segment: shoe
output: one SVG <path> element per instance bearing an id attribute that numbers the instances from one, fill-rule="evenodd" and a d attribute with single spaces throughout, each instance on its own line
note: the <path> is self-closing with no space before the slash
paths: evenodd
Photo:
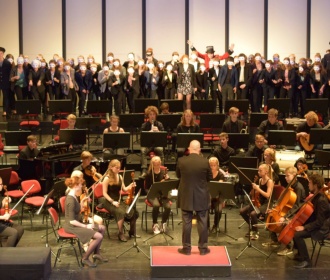
<path id="1" fill-rule="evenodd" d="M 276 255 L 283 256 L 289 255 L 293 253 L 292 249 L 290 249 L 286 248 L 282 250 L 276 253 L 278 254 Z"/>
<path id="2" fill-rule="evenodd" d="M 94 259 L 96 259 L 103 262 L 108 262 L 108 259 L 99 254 L 95 254 L 91 257 Z"/>
<path id="3" fill-rule="evenodd" d="M 186 250 L 182 248 L 179 248 L 178 251 L 180 254 L 187 255 L 191 255 L 191 251 Z"/>
<path id="4" fill-rule="evenodd" d="M 158 224 L 157 223 L 153 225 L 153 230 L 154 234 L 159 234 L 160 233 L 160 229 Z"/>
<path id="5" fill-rule="evenodd" d="M 205 248 L 207 249 L 200 250 L 200 255 L 205 255 L 210 253 L 210 249 L 209 248 Z"/>
<path id="6" fill-rule="evenodd" d="M 146 178 L 147 174 L 148 173 L 144 172 L 139 176 L 139 178 L 144 180 Z"/>
<path id="7" fill-rule="evenodd" d="M 307 261 L 303 261 L 301 262 L 297 265 L 294 266 L 294 268 L 300 269 L 309 268 L 311 267 L 311 263 Z"/>
<path id="8" fill-rule="evenodd" d="M 82 266 L 88 265 L 87 266 L 95 268 L 96 266 L 97 268 L 97 265 L 89 260 L 90 259 L 82 259 L 81 262 Z"/>
<path id="9" fill-rule="evenodd" d="M 141 238 L 141 236 L 136 234 L 134 236 L 134 233 L 129 233 L 129 238 L 135 238 L 133 237 L 137 238 Z"/>
<path id="10" fill-rule="evenodd" d="M 278 242 L 272 241 L 270 242 L 262 243 L 262 246 L 267 247 L 271 247 L 269 246 L 273 247 L 276 247 L 280 245 L 280 243 Z"/>
<path id="11" fill-rule="evenodd" d="M 258 240 L 259 238 L 259 233 L 255 231 L 253 231 L 251 236 L 251 240 Z"/>
<path id="12" fill-rule="evenodd" d="M 252 235 L 252 231 L 247 233 L 246 233 L 245 237 L 251 237 Z"/>
<path id="13" fill-rule="evenodd" d="M 122 242 L 127 242 L 127 240 L 123 233 L 119 233 L 118 235 L 118 239 Z"/>
<path id="14" fill-rule="evenodd" d="M 210 231 L 211 234 L 217 233 L 217 226 L 213 225 L 212 229 Z"/>
<path id="15" fill-rule="evenodd" d="M 165 233 L 166 233 L 167 227 L 167 223 L 162 223 L 162 227 L 161 231 Z"/>

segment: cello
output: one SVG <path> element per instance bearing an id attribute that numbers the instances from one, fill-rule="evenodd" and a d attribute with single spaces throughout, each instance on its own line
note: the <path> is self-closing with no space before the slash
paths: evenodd
<path id="1" fill-rule="evenodd" d="M 281 232 L 284 226 L 283 224 L 279 222 L 280 218 L 285 216 L 290 209 L 292 208 L 296 201 L 297 197 L 296 193 L 295 193 L 291 187 L 296 180 L 297 174 L 281 194 L 277 202 L 277 205 L 268 213 L 266 221 L 266 227 L 269 231 L 277 233 Z"/>

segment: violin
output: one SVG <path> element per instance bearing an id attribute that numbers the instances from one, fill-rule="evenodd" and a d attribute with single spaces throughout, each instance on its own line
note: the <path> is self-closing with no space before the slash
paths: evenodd
<path id="1" fill-rule="evenodd" d="M 4 201 L 4 208 L 5 212 L 3 213 L 8 214 L 9 212 L 9 197 L 7 189 L 7 186 L 4 185 L 3 187 L 5 192 L 7 193 L 7 195 Z"/>
<path id="2" fill-rule="evenodd" d="M 83 223 L 88 223 L 88 218 L 90 214 L 90 209 L 88 201 L 89 200 L 89 196 L 87 194 L 87 189 L 85 185 L 82 190 L 83 192 L 80 196 L 80 200 L 81 202 L 84 198 L 85 200 L 83 203 L 82 210 L 81 208 L 81 213 L 83 213 Z M 87 199 L 85 199 L 86 197 Z"/>
<path id="3" fill-rule="evenodd" d="M 258 192 L 253 188 L 252 189 L 250 192 L 250 194 L 251 200 L 254 206 L 258 208 L 261 206 L 260 199 L 259 201 L 260 197 L 260 193 Z M 254 181 L 254 183 L 257 183 L 258 179 L 258 176 L 255 176 Z"/>
<path id="4" fill-rule="evenodd" d="M 300 175 L 307 180 L 308 180 L 308 176 L 306 172 L 308 171 L 308 167 L 307 164 L 303 164 L 301 168 L 298 170 L 297 174 Z"/>
<path id="5" fill-rule="evenodd" d="M 134 184 L 135 180 L 135 172 L 131 172 L 131 176 L 133 185 L 132 186 L 130 190 L 128 190 L 128 195 L 125 201 L 126 206 L 127 205 L 131 205 L 132 201 L 133 203 L 135 192 L 135 188 Z"/>
<path id="6" fill-rule="evenodd" d="M 102 176 L 96 172 L 96 170 L 94 166 L 90 165 L 88 165 L 84 170 L 85 174 L 89 176 L 93 177 L 94 181 L 96 181 L 100 180 Z"/>

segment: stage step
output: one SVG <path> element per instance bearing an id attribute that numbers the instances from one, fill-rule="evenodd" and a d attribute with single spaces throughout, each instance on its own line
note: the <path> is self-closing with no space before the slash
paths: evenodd
<path id="1" fill-rule="evenodd" d="M 178 253 L 178 249 L 182 246 L 150 246 L 151 266 L 151 276 L 154 278 L 175 278 L 198 277 L 203 277 L 207 278 L 212 277 L 227 277 L 231 276 L 231 262 L 227 250 L 225 246 L 209 246 L 211 251 L 209 254 L 201 256 L 197 246 L 192 247 L 191 255 L 188 256 Z"/>

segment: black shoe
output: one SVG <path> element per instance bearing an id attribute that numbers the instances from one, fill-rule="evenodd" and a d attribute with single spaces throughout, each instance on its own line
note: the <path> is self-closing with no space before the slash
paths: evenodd
<path id="1" fill-rule="evenodd" d="M 133 233 L 129 233 L 129 238 L 135 238 L 133 237 L 137 238 L 141 238 L 141 236 L 136 234 L 134 235 Z"/>
<path id="2" fill-rule="evenodd" d="M 189 255 L 191 255 L 191 251 L 183 249 L 184 248 L 179 248 L 178 251 L 180 254 Z"/>
<path id="3" fill-rule="evenodd" d="M 301 262 L 297 265 L 294 266 L 294 268 L 300 269 L 309 268 L 311 267 L 311 263 L 307 261 L 303 261 Z"/>
<path id="4" fill-rule="evenodd" d="M 210 253 L 210 249 L 208 248 L 200 250 L 200 255 L 205 255 Z"/>

